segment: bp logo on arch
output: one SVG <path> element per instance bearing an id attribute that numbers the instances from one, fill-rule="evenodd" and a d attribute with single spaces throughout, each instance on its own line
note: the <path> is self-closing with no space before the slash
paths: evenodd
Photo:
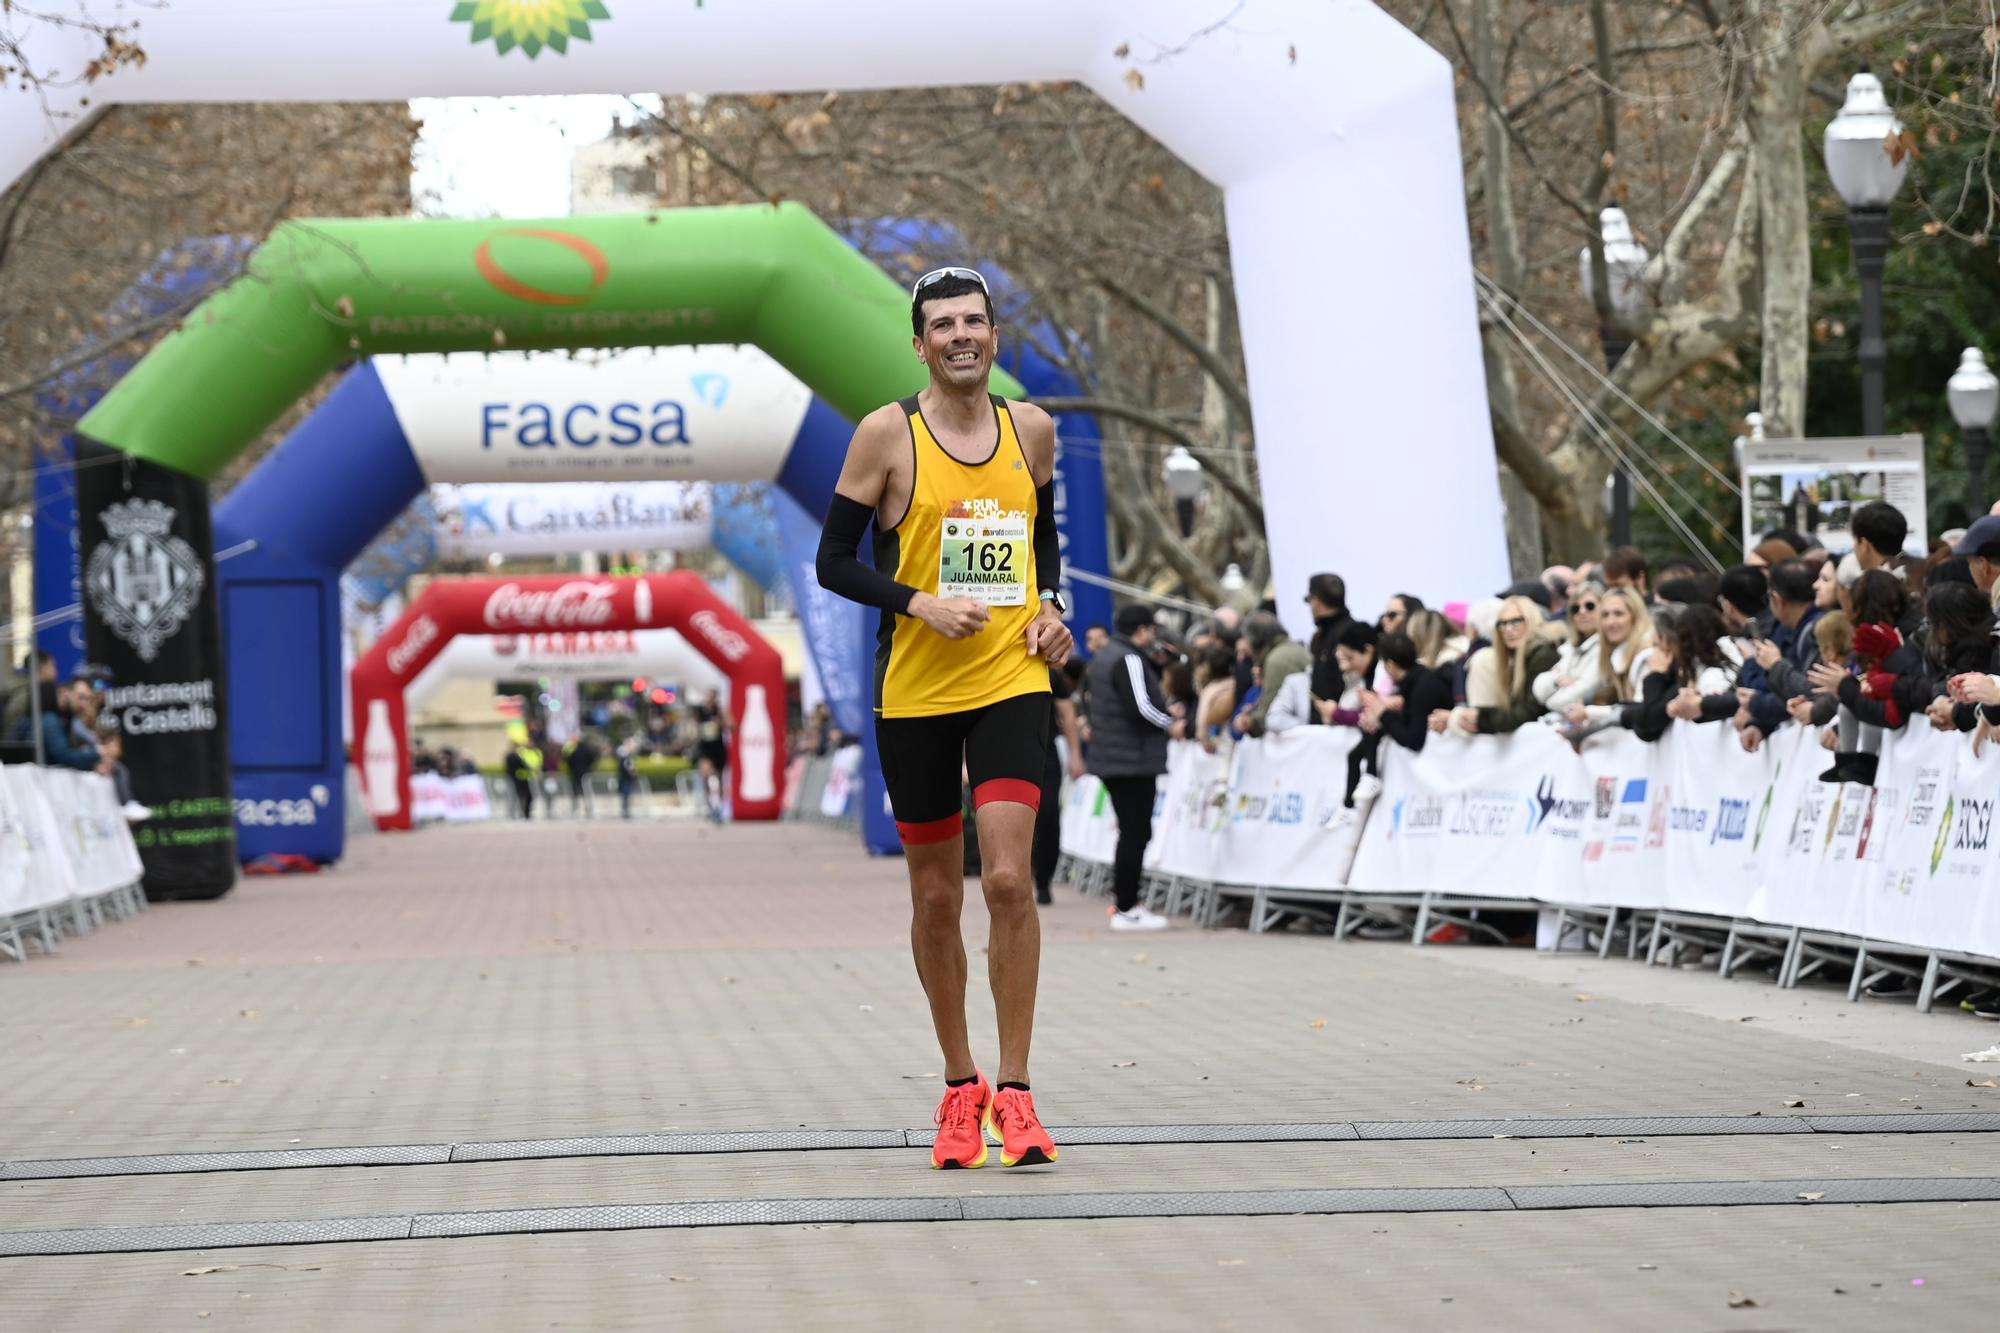
<path id="1" fill-rule="evenodd" d="M 493 41 L 497 54 L 504 56 L 518 47 L 530 60 L 536 58 L 545 48 L 566 55 L 570 41 L 591 41 L 591 21 L 609 21 L 612 15 L 600 0 L 469 0 L 454 5 L 449 21 L 471 24 L 471 42 Z"/>

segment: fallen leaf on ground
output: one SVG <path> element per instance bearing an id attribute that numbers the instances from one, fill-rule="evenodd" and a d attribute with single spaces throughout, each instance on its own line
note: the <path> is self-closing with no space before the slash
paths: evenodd
<path id="1" fill-rule="evenodd" d="M 1784 1100 L 1783 1105 L 1789 1108 L 1804 1108 L 1806 1104 L 1803 1099 L 1793 1098 Z"/>
<path id="2" fill-rule="evenodd" d="M 1649 1263 L 1643 1263 L 1638 1265 L 1639 1271 L 1657 1271 L 1657 1265 Z"/>
<path id="3" fill-rule="evenodd" d="M 1327 1020 L 1323 1018 L 1312 1020 L 1309 1026 L 1314 1029 L 1323 1029 L 1327 1027 Z"/>
<path id="4" fill-rule="evenodd" d="M 1218 1266 L 1243 1266 L 1247 1261 L 1240 1258 L 1228 1259 L 1218 1260 Z"/>
<path id="5" fill-rule="evenodd" d="M 1589 993 L 1579 992 L 1573 995 L 1574 1001 L 1581 1002 L 1589 1002 L 1594 1001 L 1597 997 Z"/>
<path id="6" fill-rule="evenodd" d="M 1126 1060 L 1124 1061 L 1117 1061 L 1113 1063 L 1112 1067 L 1117 1068 L 1130 1068 L 1136 1066 L 1136 1061 L 1132 1060 Z"/>
<path id="7" fill-rule="evenodd" d="M 238 1270 L 238 1265 L 227 1265 L 207 1266 L 194 1268 L 184 1271 L 182 1276 L 192 1276 L 205 1275 L 222 1272 L 232 1272 Z"/>
<path id="8" fill-rule="evenodd" d="M 1969 1079 L 1966 1082 L 1966 1086 L 1970 1087 L 1991 1088 L 2000 1088 L 2000 1080 L 1990 1079 L 1980 1082 L 1975 1082 Z"/>
<path id="9" fill-rule="evenodd" d="M 1806 1192 L 1801 1192 L 1797 1197 L 1803 1200 L 1810 1201 L 1819 1201 L 1825 1197 L 1825 1191 L 1810 1191 Z"/>
<path id="10" fill-rule="evenodd" d="M 145 1026 L 149 1023 L 149 1019 L 142 1017 L 134 1017 L 128 1020 L 128 1026 L 135 1027 L 141 1027 Z"/>
<path id="11" fill-rule="evenodd" d="M 1758 1303 L 1755 1299 L 1741 1293 L 1733 1291 L 1728 1296 L 1728 1306 L 1733 1309 L 1742 1308 L 1758 1308 Z"/>

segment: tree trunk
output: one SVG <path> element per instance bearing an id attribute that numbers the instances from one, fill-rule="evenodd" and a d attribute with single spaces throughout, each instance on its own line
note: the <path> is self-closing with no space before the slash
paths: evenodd
<path id="1" fill-rule="evenodd" d="M 1798 58 L 1790 8 L 1766 54 L 1758 56 L 1755 88 L 1746 114 L 1756 157 L 1762 257 L 1760 402 L 1767 434 L 1774 437 L 1798 436 L 1804 432 L 1809 345 L 1809 298 L 1811 283 L 1810 224 L 1802 135 L 1807 71 Z"/>

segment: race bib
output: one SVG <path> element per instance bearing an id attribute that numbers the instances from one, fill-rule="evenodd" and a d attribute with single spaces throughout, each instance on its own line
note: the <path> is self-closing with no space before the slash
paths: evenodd
<path id="1" fill-rule="evenodd" d="M 1029 548 L 1028 515 L 1019 512 L 971 517 L 947 517 L 942 524 L 937 595 L 941 598 L 964 597 L 997 606 L 1018 606 L 1026 603 Z"/>

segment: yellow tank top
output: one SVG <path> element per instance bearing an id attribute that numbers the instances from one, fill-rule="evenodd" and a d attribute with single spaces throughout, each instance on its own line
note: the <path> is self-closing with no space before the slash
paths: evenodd
<path id="1" fill-rule="evenodd" d="M 1032 539 L 1036 507 L 1035 483 L 1006 404 L 994 396 L 995 445 L 985 460 L 969 465 L 948 454 L 929 431 L 914 396 L 902 401 L 913 449 L 913 486 L 909 508 L 893 529 L 875 531 L 875 567 L 904 584 L 939 597 L 970 596 L 989 604 L 990 619 L 979 632 L 963 640 L 949 640 L 913 616 L 884 615 L 877 641 L 876 712 L 886 718 L 929 716 L 971 710 L 1024 694 L 1049 692 L 1049 674 L 1044 660 L 1027 652 L 1025 632 L 1040 609 Z"/>

